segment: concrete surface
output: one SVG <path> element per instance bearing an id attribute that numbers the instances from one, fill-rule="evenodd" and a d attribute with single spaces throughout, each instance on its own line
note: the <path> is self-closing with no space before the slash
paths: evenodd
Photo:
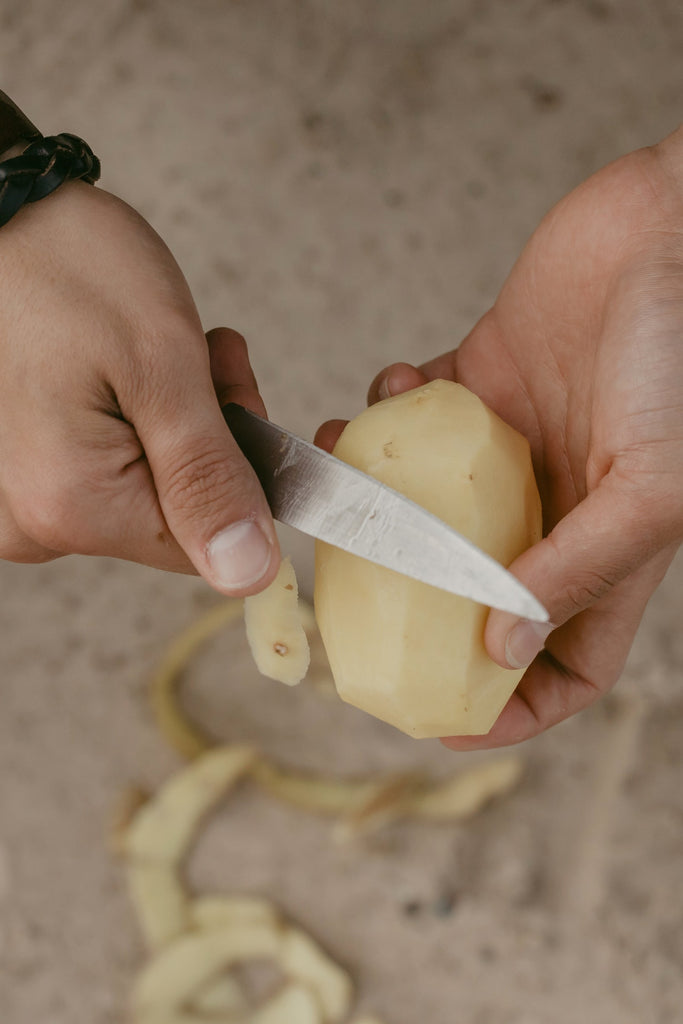
<path id="1" fill-rule="evenodd" d="M 432 2 L 247 0 L 101 2 L 5 0 L 0 9 L 0 81 L 44 130 L 73 130 L 88 139 L 103 160 L 103 184 L 139 208 L 167 240 L 188 277 L 207 327 L 224 322 L 246 333 L 271 416 L 310 436 L 321 419 L 358 412 L 371 376 L 394 358 L 417 360 L 453 345 L 489 305 L 523 242 L 550 205 L 600 165 L 675 128 L 681 116 L 683 9 L 677 0 L 436 0 Z M 310 928 L 357 976 L 362 1003 L 393 1024 L 673 1024 L 683 1018 L 683 912 L 680 898 L 683 843 L 683 564 L 680 557 L 649 608 L 622 684 L 603 704 L 526 746 L 527 772 L 521 790 L 465 827 L 441 829 L 402 825 L 345 852 L 330 844 L 328 825 L 244 793 L 211 823 L 190 866 L 197 888 L 264 891 Z M 143 952 L 117 867 L 105 847 L 106 824 L 120 789 L 132 779 L 155 785 L 177 764 L 153 728 L 145 698 L 146 678 L 171 636 L 216 598 L 201 583 L 126 564 L 70 558 L 41 568 L 0 564 L 0 830 L 0 1020 L 5 1024 L 120 1024 Z M 359 714 L 303 693 L 284 693 L 256 679 L 232 633 L 199 658 L 188 692 L 189 705 L 220 736 L 254 738 L 282 759 L 339 773 L 427 762 L 440 772 L 469 760 L 432 744 L 416 744 Z M 310 587 L 310 548 L 288 536 L 304 580 Z"/>

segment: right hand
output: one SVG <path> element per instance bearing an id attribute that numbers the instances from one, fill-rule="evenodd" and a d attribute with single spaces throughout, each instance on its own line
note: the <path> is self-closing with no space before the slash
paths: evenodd
<path id="1" fill-rule="evenodd" d="M 118 557 L 173 571 L 201 574 L 212 587 L 231 596 L 256 592 L 271 582 L 279 563 L 278 543 L 267 502 L 255 474 L 232 439 L 219 407 L 231 399 L 265 416 L 243 337 L 223 327 L 204 335 L 189 289 L 170 252 L 148 224 L 127 205 L 100 189 L 76 181 L 62 186 L 54 195 L 20 211 L 0 232 L 0 558 L 20 562 L 41 562 L 71 553 Z"/>

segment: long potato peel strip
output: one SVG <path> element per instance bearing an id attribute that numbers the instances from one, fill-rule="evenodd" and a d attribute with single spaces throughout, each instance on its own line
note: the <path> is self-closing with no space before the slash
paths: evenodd
<path id="1" fill-rule="evenodd" d="M 244 616 L 244 602 L 240 599 L 231 599 L 211 609 L 183 630 L 170 645 L 152 677 L 150 692 L 152 712 L 161 733 L 172 748 L 183 758 L 191 760 L 215 745 L 215 741 L 195 723 L 190 720 L 180 709 L 177 690 L 182 673 L 194 654 L 209 640 L 226 628 L 242 620 Z M 299 600 L 298 605 L 300 621 L 305 633 L 310 635 L 316 632 L 315 616 L 312 608 L 307 602 Z"/>
<path id="2" fill-rule="evenodd" d="M 455 822 L 467 819 L 496 797 L 503 795 L 513 788 L 521 777 L 522 760 L 514 755 L 464 769 L 445 781 L 417 783 L 417 777 L 408 772 L 405 782 L 394 774 L 383 778 L 357 779 L 335 779 L 281 768 L 262 757 L 253 760 L 250 770 L 251 777 L 271 795 L 304 811 L 343 818 L 336 835 L 346 838 L 366 832 L 404 816 L 416 817 L 435 822 Z M 160 730 L 172 747 L 183 756 L 190 759 L 215 745 L 213 740 L 187 718 L 179 703 L 176 688 L 177 678 L 194 652 L 210 637 L 241 616 L 243 602 L 235 600 L 213 609 L 181 634 L 155 673 L 152 686 L 152 706 Z M 299 611 L 306 631 L 310 633 L 315 629 L 313 610 L 304 602 L 299 602 Z"/>
<path id="3" fill-rule="evenodd" d="M 203 817 L 246 775 L 271 795 L 301 809 L 338 817 L 337 832 L 353 836 L 408 814 L 431 822 L 465 820 L 492 799 L 509 791 L 520 779 L 522 762 L 517 756 L 477 764 L 444 781 L 430 782 L 420 773 L 410 772 L 366 779 L 333 779 L 280 768 L 245 746 L 219 746 L 182 712 L 176 691 L 180 675 L 195 651 L 213 635 L 242 617 L 243 601 L 230 601 L 211 610 L 176 639 L 155 673 L 152 686 L 152 706 L 159 728 L 174 749 L 192 763 L 169 779 L 144 805 L 137 796 L 126 804 L 116 829 L 115 848 L 125 856 L 129 891 L 152 957 L 138 978 L 133 997 L 134 1024 L 198 1024 L 211 1018 L 216 1024 L 340 1024 L 348 1013 L 352 996 L 352 980 L 307 933 L 286 923 L 272 903 L 257 896 L 205 896 L 192 900 L 180 880 L 180 869 Z M 279 991 L 260 1007 L 248 1010 L 244 990 L 230 969 L 253 958 L 274 960 L 288 979 Z M 312 608 L 301 603 L 302 620 L 307 633 L 316 628 Z M 351 1024 L 383 1024 L 374 1015 L 360 1015 Z"/>
<path id="4" fill-rule="evenodd" d="M 282 916 L 274 905 L 269 901 L 260 897 L 241 895 L 200 896 L 191 901 L 189 908 L 189 921 L 191 929 L 200 930 L 231 927 L 236 928 L 254 925 L 262 925 L 280 928 L 282 924 Z"/>
<path id="5" fill-rule="evenodd" d="M 305 811 L 330 815 L 346 814 L 372 797 L 375 790 L 375 780 L 337 779 L 283 769 L 260 757 L 252 766 L 250 774 L 260 787 L 276 798 Z"/>
<path id="6" fill-rule="evenodd" d="M 129 897 L 134 909 L 147 946 L 150 951 L 157 951 L 182 934 L 190 928 L 190 902 L 186 891 L 180 880 L 175 865 L 130 858 L 126 864 L 126 879 Z"/>
<path id="7" fill-rule="evenodd" d="M 433 784 L 408 798 L 404 813 L 434 822 L 443 821 L 463 821 L 475 814 L 493 799 L 503 796 L 514 788 L 520 780 L 523 772 L 523 760 L 515 754 L 475 764 L 440 783 Z"/>
<path id="8" fill-rule="evenodd" d="M 231 746 L 212 749 L 180 770 L 138 809 L 121 838 L 130 895 L 152 956 L 138 979 L 133 1001 L 136 1024 L 189 1024 L 209 1008 L 214 1017 L 239 1024 L 243 1017 L 235 1016 L 241 994 L 236 979 L 225 978 L 225 972 L 238 963 L 255 958 L 272 958 L 295 985 L 289 995 L 277 996 L 243 1021 L 288 1021 L 282 1014 L 300 1005 L 302 1019 L 335 1024 L 347 1014 L 352 994 L 351 980 L 308 934 L 286 923 L 272 903 L 257 896 L 204 896 L 191 901 L 180 879 L 180 869 L 203 817 L 219 802 L 254 761 L 252 748 Z M 303 988 L 313 996 L 312 1000 L 298 990 Z"/>
<path id="9" fill-rule="evenodd" d="M 232 785 L 240 779 L 254 762 L 256 755 L 252 748 L 239 745 L 215 747 L 165 782 L 155 797 L 143 805 L 131 823 L 123 843 L 126 855 L 139 859 L 178 865 L 184 859 L 202 818 L 223 798 Z"/>
<path id="10" fill-rule="evenodd" d="M 232 599 L 211 609 L 181 632 L 170 645 L 152 677 L 150 695 L 152 710 L 161 733 L 174 750 L 187 759 L 193 759 L 216 744 L 212 739 L 180 712 L 176 691 L 180 675 L 194 653 L 212 637 L 228 626 L 243 619 L 243 602 L 239 599 Z"/>

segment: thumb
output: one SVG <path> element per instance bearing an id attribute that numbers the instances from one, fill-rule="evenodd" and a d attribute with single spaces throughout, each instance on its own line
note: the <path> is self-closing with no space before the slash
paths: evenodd
<path id="1" fill-rule="evenodd" d="M 508 568 L 545 605 L 550 617 L 550 623 L 531 622 L 495 609 L 489 614 L 484 642 L 490 655 L 501 666 L 520 669 L 529 665 L 543 648 L 550 632 L 607 595 L 615 585 L 635 571 L 658 552 L 664 544 L 663 525 L 658 524 L 653 504 L 623 483 L 615 471 L 611 471 L 596 489 L 559 522 L 548 536 L 524 553 Z"/>
<path id="2" fill-rule="evenodd" d="M 270 510 L 256 475 L 236 444 L 223 418 L 208 368 L 188 387 L 192 374 L 176 373 L 162 395 L 156 395 L 153 410 L 147 408 L 135 424 L 149 463 L 161 508 L 169 529 L 198 571 L 214 589 L 231 596 L 242 596 L 262 590 L 274 577 L 280 562 L 279 546 Z M 234 386 L 240 393 L 242 404 L 247 405 L 247 385 L 235 379 Z"/>

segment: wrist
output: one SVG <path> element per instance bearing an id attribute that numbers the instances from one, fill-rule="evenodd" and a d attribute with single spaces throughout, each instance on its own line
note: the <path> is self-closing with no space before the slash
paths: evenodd
<path id="1" fill-rule="evenodd" d="M 24 206 L 45 198 L 69 180 L 81 179 L 92 185 L 101 174 L 99 161 L 88 145 L 78 137 L 66 132 L 45 137 L 7 95 L 0 91 L 0 229 Z"/>

